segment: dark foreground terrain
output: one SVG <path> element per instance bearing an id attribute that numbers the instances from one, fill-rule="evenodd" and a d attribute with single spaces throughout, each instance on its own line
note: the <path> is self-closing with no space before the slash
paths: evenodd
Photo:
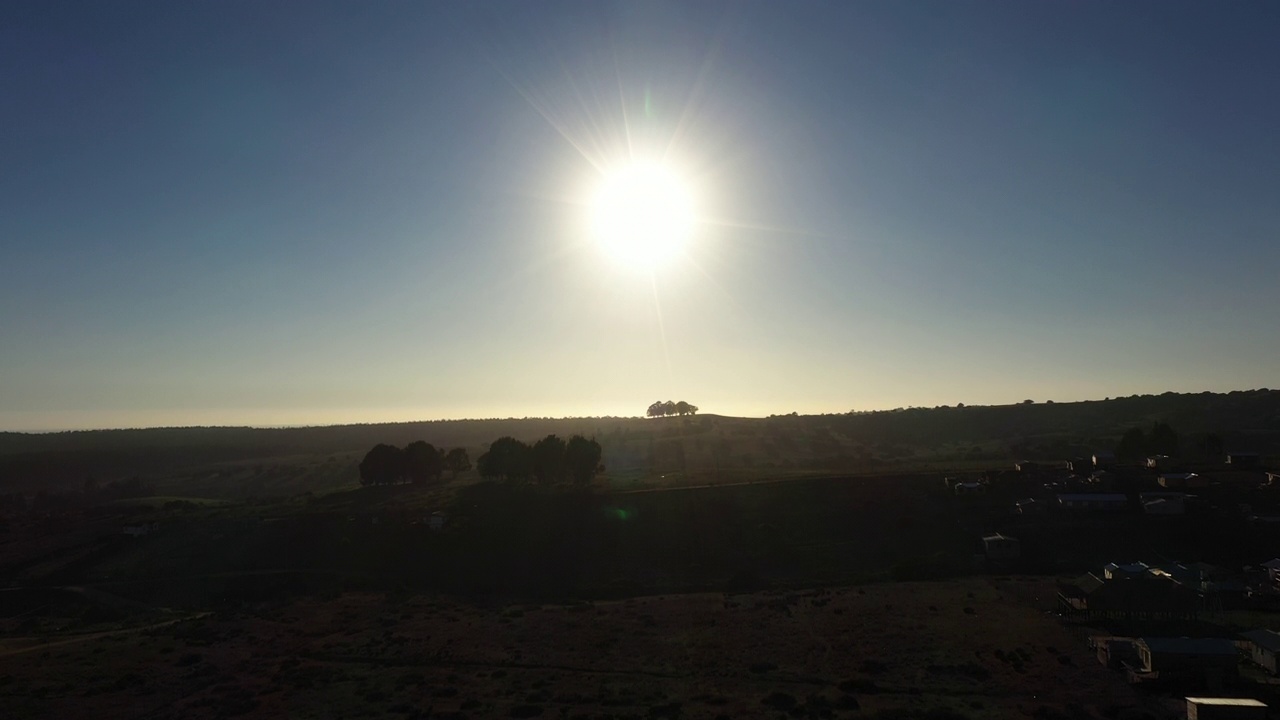
<path id="1" fill-rule="evenodd" d="M 1052 585 L 1040 579 L 1001 579 L 885 584 L 830 590 L 684 594 L 565 604 L 479 605 L 433 595 L 350 593 L 244 606 L 242 611 L 148 619 L 135 628 L 47 640 L 27 638 L 0 641 L 0 692 L 7 717 L 91 717 L 200 718 L 236 717 L 709 718 L 765 717 L 976 718 L 985 717 L 1098 718 L 1161 717 L 1165 711 L 1158 701 L 1142 698 L 1117 675 L 1098 665 L 1086 649 L 1083 631 L 1067 628 L 1044 609 L 1052 605 Z"/>

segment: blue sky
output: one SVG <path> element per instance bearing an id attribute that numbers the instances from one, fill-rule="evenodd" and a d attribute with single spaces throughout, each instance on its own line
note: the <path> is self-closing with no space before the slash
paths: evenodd
<path id="1" fill-rule="evenodd" d="M 714 413 L 754 415 L 945 404 L 1087 399 L 1147 392 L 1245 389 L 1273 384 L 1280 350 L 1280 201 L 1280 78 L 1274 58 L 1280 11 L 1273 3 L 303 3 L 47 3 L 9 4 L 0 15 L 0 430 L 202 424 L 309 424 L 450 417 L 639 414 L 655 399 L 687 399 Z M 610 261 L 584 229 L 599 171 L 638 155 L 662 157 L 694 187 L 699 224 L 682 256 L 645 274 Z"/>

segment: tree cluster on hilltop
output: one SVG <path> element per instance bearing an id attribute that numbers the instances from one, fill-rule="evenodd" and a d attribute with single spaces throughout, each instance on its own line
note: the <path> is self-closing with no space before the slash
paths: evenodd
<path id="1" fill-rule="evenodd" d="M 682 416 L 696 414 L 700 408 L 685 401 L 669 401 L 656 401 L 649 406 L 646 413 L 647 417 L 662 417 L 674 415 L 678 415 Z"/>
<path id="2" fill-rule="evenodd" d="M 402 448 L 381 443 L 370 450 L 359 464 L 360 482 L 364 485 L 390 484 L 407 481 L 417 483 L 440 480 L 445 469 L 455 473 L 471 470 L 471 463 L 465 448 L 456 448 L 445 452 L 424 441 L 414 441 Z"/>
<path id="3" fill-rule="evenodd" d="M 558 484 L 571 480 L 575 485 L 586 486 L 604 468 L 601 464 L 602 448 L 597 441 L 575 434 L 567 442 L 552 433 L 531 445 L 506 435 L 492 442 L 489 449 L 477 459 L 477 469 L 482 477 L 489 479 L 524 480 L 533 477 L 539 484 L 548 485 Z"/>

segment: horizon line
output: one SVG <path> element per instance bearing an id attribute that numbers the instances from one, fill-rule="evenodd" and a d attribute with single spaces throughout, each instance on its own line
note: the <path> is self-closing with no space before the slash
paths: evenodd
<path id="1" fill-rule="evenodd" d="M 362 421 L 309 424 L 301 423 L 263 424 L 153 425 L 106 427 L 74 427 L 51 429 L 0 430 L 0 434 L 25 435 L 44 435 L 98 432 L 129 432 L 155 430 L 221 429 L 264 430 L 315 429 L 361 426 L 465 422 L 517 421 L 628 420 L 659 419 L 638 415 L 577 415 L 555 416 L 527 415 L 523 416 L 460 417 L 405 420 Z M 1057 401 L 1053 400 L 982 404 L 958 403 L 954 405 L 906 406 L 837 412 L 808 412 L 772 413 L 768 415 L 733 415 L 701 411 L 693 416 L 710 416 L 734 419 L 765 419 L 790 416 L 805 417 L 836 416 L 887 413 L 911 410 L 929 410 L 1012 407 L 1022 405 L 1067 405 L 1097 402 L 1111 402 L 1129 399 L 1170 395 L 1227 395 L 1235 393 L 1280 392 L 1267 387 L 1242 390 L 1184 392 L 1168 391 L 1161 393 L 1107 396 L 1101 399 L 1092 399 Z"/>

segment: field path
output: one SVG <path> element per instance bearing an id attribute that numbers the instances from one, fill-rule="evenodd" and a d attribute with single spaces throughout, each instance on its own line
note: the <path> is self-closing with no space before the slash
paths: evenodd
<path id="1" fill-rule="evenodd" d="M 100 638 L 140 632 L 167 626 L 188 620 L 199 619 L 212 614 L 208 611 L 138 627 L 82 634 L 37 644 L 14 648 L 4 646 L 18 642 L 35 640 L 40 639 L 31 637 L 21 638 L 10 638 L 0 642 L 0 657 L 6 657 L 56 647 L 74 644 Z"/>

